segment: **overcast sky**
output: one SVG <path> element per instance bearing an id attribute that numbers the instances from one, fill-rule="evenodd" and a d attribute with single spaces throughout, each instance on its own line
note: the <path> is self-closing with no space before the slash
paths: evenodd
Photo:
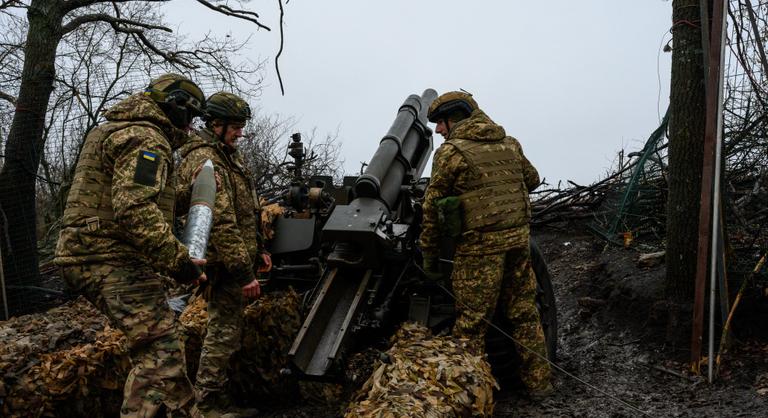
<path id="1" fill-rule="evenodd" d="M 254 60 L 268 59 L 263 93 L 257 105 L 263 113 L 298 117 L 297 130 L 307 132 L 316 126 L 320 134 L 339 132 L 346 172 L 353 174 L 372 155 L 404 99 L 429 87 L 441 92 L 462 88 L 472 93 L 486 113 L 522 143 L 525 153 L 549 184 L 568 179 L 582 184 L 593 182 L 606 173 L 619 149 L 638 150 L 657 125 L 668 104 L 670 54 L 661 52 L 661 46 L 670 39 L 671 0 L 535 0 L 460 1 L 456 0 L 320 1 L 292 0 L 285 7 L 285 48 L 279 62 L 287 93 L 282 97 L 272 60 L 279 47 L 278 2 L 250 2 L 249 7 L 258 12 L 272 31 L 256 31 L 249 52 Z M 255 25 L 231 18 L 213 16 L 195 2 L 179 1 L 168 3 L 168 21 L 178 22 L 180 31 L 194 37 L 209 31 L 244 38 L 255 30 Z M 443 140 L 435 135 L 435 147 Z"/>

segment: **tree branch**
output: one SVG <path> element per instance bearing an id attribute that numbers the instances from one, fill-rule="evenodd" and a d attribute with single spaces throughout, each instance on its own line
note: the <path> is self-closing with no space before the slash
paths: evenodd
<path id="1" fill-rule="evenodd" d="M 6 100 L 7 101 L 15 105 L 17 101 L 17 98 L 13 96 L 2 91 L 0 91 L 0 99 Z"/>
<path id="2" fill-rule="evenodd" d="M 161 50 L 151 41 L 146 36 L 142 30 L 135 28 L 126 28 L 113 25 L 115 31 L 129 34 L 139 38 L 141 44 L 168 62 L 176 64 L 188 69 L 195 69 L 199 67 L 179 57 L 179 54 L 175 52 L 168 53 Z"/>
<path id="3" fill-rule="evenodd" d="M 271 29 L 259 22 L 259 21 L 255 19 L 260 17 L 257 13 L 246 10 L 237 9 L 233 9 L 226 5 L 215 5 L 206 0 L 195 0 L 199 3 L 207 7 L 212 10 L 216 11 L 225 15 L 249 21 L 255 24 L 261 28 L 271 31 Z"/>
<path id="4" fill-rule="evenodd" d="M 65 34 L 77 29 L 82 24 L 93 22 L 103 22 L 110 23 L 113 27 L 113 28 L 120 24 L 130 25 L 147 29 L 161 30 L 168 32 L 173 32 L 170 28 L 164 26 L 156 25 L 129 19 L 120 18 L 104 13 L 82 15 L 71 20 L 62 27 L 62 33 Z"/>
<path id="5" fill-rule="evenodd" d="M 99 3 L 105 3 L 109 2 L 116 3 L 124 3 L 133 1 L 137 0 L 70 0 L 65 2 L 64 1 L 63 10 L 67 13 L 71 11 L 75 10 L 79 8 L 85 7 Z M 148 2 L 167 2 L 171 0 L 142 0 Z"/>
<path id="6" fill-rule="evenodd" d="M 763 41 L 761 38 L 760 29 L 759 31 L 757 21 L 754 10 L 750 0 L 745 0 L 746 7 L 748 19 L 752 29 L 756 42 L 755 42 L 757 49 L 759 58 L 763 68 L 764 74 L 768 73 L 768 58 L 766 58 L 766 54 L 763 45 Z"/>
<path id="7" fill-rule="evenodd" d="M 284 39 L 283 25 L 284 11 L 282 0 L 278 0 L 279 7 L 280 11 L 280 19 L 279 23 L 280 35 L 280 47 L 278 52 L 275 58 L 275 66 L 281 90 L 282 95 L 285 96 L 285 92 L 281 74 L 278 61 L 283 51 Z"/>
<path id="8" fill-rule="evenodd" d="M 27 7 L 19 0 L 4 0 L 0 1 L 0 10 L 2 9 L 15 8 L 20 8 Z"/>

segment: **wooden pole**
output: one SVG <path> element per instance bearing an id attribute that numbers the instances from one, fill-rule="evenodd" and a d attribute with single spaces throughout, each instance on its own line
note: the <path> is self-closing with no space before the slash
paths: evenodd
<path id="1" fill-rule="evenodd" d="M 703 327 L 704 323 L 704 304 L 706 289 L 706 281 L 710 258 L 710 246 L 713 234 L 712 222 L 713 206 L 713 197 L 716 165 L 715 156 L 716 152 L 719 121 L 718 114 L 720 110 L 721 57 L 724 44 L 725 14 L 726 0 L 715 0 L 709 41 L 706 93 L 706 122 L 703 149 L 703 160 L 701 198 L 699 218 L 699 230 L 693 314 L 693 325 L 691 340 L 691 369 L 696 373 L 700 372 Z"/>

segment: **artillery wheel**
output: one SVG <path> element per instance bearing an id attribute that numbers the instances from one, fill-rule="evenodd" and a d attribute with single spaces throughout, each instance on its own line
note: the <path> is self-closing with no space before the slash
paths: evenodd
<path id="1" fill-rule="evenodd" d="M 536 305 L 539 312 L 545 336 L 547 351 L 547 356 L 550 361 L 555 361 L 557 348 L 557 312 L 554 293 L 548 268 L 541 252 L 535 242 L 531 241 L 531 262 L 537 281 L 537 288 Z M 514 375 L 519 363 L 516 344 L 496 329 L 489 328 L 486 339 L 486 351 L 496 377 L 502 380 Z M 501 311 L 497 310 L 494 323 L 499 325 L 505 333 L 511 335 L 511 328 L 503 316 Z"/>
<path id="2" fill-rule="evenodd" d="M 546 341 L 547 349 L 547 356 L 549 360 L 554 362 L 556 360 L 557 346 L 557 309 L 555 296 L 551 281 L 551 277 L 546 263 L 541 252 L 536 243 L 531 241 L 531 256 L 532 266 L 537 279 L 537 290 L 536 305 L 540 315 Z"/>

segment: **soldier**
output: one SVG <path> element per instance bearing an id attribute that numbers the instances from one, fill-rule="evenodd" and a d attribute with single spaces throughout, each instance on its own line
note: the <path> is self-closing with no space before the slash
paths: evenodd
<path id="1" fill-rule="evenodd" d="M 168 306 L 161 275 L 166 273 L 182 283 L 205 281 L 201 267 L 206 261 L 190 259 L 187 248 L 172 235 L 175 186 L 172 182 L 172 151 L 186 141 L 191 120 L 202 113 L 205 95 L 194 82 L 180 75 L 165 74 L 152 81 L 144 93 L 132 95 L 109 109 L 105 115 L 107 121 L 91 131 L 84 142 L 64 211 L 63 224 L 55 254 L 55 263 L 62 267 L 62 274 L 69 287 L 82 293 L 126 335 L 132 366 L 125 384 L 121 417 L 154 417 L 163 406 L 170 411 L 188 408 L 194 416 L 193 388 L 186 374 L 184 355 L 174 315 Z"/>
<path id="2" fill-rule="evenodd" d="M 206 256 L 208 263 L 206 269 L 209 279 L 206 292 L 208 303 L 208 324 L 195 383 L 199 410 L 207 416 L 218 416 L 226 410 L 237 411 L 226 392 L 227 368 L 231 355 L 239 349 L 243 320 L 243 297 L 257 298 L 260 294 L 260 285 L 256 277 L 258 271 L 268 271 L 271 267 L 271 259 L 264 246 L 260 229 L 260 206 L 250 172 L 244 167 L 242 158 L 236 149 L 247 121 L 251 118 L 250 108 L 244 100 L 231 93 L 218 92 L 208 98 L 205 119 L 206 126 L 179 151 L 182 159 L 179 169 L 180 186 L 177 204 L 179 209 L 188 206 L 192 182 L 205 161 L 209 159 L 213 162 L 218 185 L 213 218 L 213 225 Z M 239 409 L 245 416 L 249 413 Z"/>
<path id="3" fill-rule="evenodd" d="M 460 203 L 460 222 L 451 280 L 456 299 L 457 318 L 453 330 L 453 335 L 471 338 L 479 351 L 483 351 L 486 330 L 498 303 L 502 303 L 505 314 L 514 328 L 513 338 L 546 357 L 545 338 L 535 304 L 536 282 L 531 265 L 529 249 L 530 191 L 539 185 L 539 174 L 524 155 L 520 144 L 515 138 L 507 136 L 503 127 L 495 123 L 481 110 L 470 94 L 463 92 L 448 92 L 437 98 L 428 109 L 428 120 L 436 124 L 436 131 L 447 140 L 435 151 L 431 179 L 424 198 L 423 230 L 420 237 L 424 271 L 431 277 L 439 275 L 438 263 L 440 239 L 438 206 L 451 196 Z M 532 396 L 540 396 L 551 392 L 550 367 L 547 362 L 524 349 L 518 349 L 522 362 L 519 374 Z"/>

